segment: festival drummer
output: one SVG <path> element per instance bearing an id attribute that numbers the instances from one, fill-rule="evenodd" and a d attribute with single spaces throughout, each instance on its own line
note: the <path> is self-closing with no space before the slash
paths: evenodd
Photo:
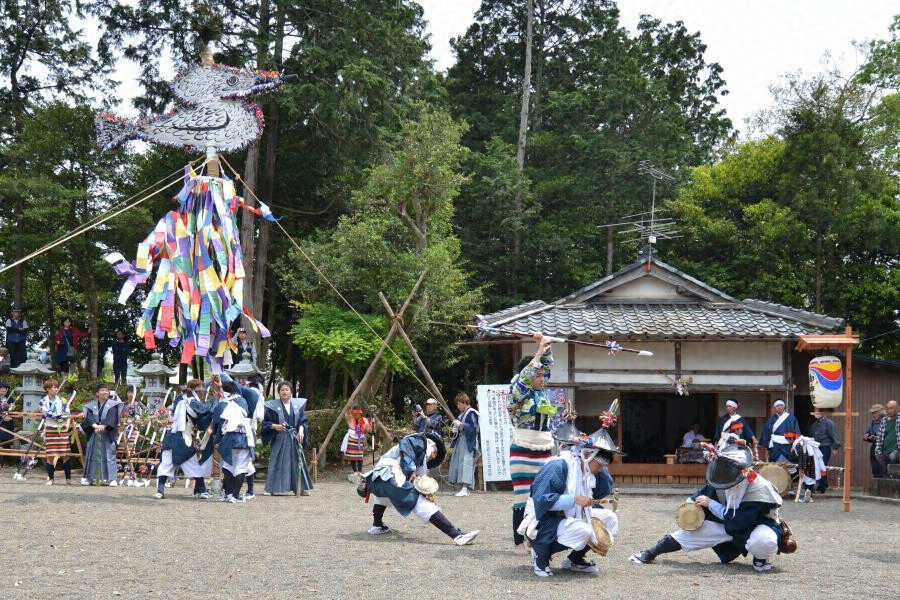
<path id="1" fill-rule="evenodd" d="M 603 555 L 618 531 L 617 514 L 608 508 L 593 507 L 596 502 L 613 492 L 613 480 L 607 468 L 615 454 L 622 454 L 613 442 L 606 429 L 602 428 L 589 437 L 577 430 L 570 422 L 559 428 L 554 437 L 563 448 L 558 455 L 543 466 L 533 482 L 524 520 L 519 530 L 531 543 L 532 564 L 535 575 L 545 577 L 553 575 L 549 563 L 553 554 L 566 549 L 571 550 L 561 564 L 563 569 L 584 573 L 597 573 L 599 568 L 585 557 L 589 549 L 595 548 Z M 599 533 L 594 523 L 595 519 L 600 522 Z"/>
<path id="2" fill-rule="evenodd" d="M 460 546 L 470 544 L 478 534 L 478 530 L 464 532 L 454 526 L 433 501 L 438 487 L 436 481 L 426 475 L 428 469 L 437 468 L 446 456 L 446 449 L 440 435 L 431 432 L 406 436 L 396 445 L 382 455 L 372 471 L 366 473 L 359 491 L 364 497 L 372 496 L 373 504 L 373 525 L 367 532 L 372 535 L 381 535 L 392 531 L 382 520 L 388 505 L 392 506 L 405 518 L 413 513 L 423 522 L 431 523 Z"/>
<path id="3" fill-rule="evenodd" d="M 742 443 L 729 443 L 719 450 L 708 447 L 710 462 L 706 474 L 707 484 L 696 491 L 688 500 L 702 508 L 702 515 L 689 525 L 683 521 L 678 523 L 683 526 L 673 533 L 665 535 L 655 546 L 635 554 L 629 559 L 635 564 L 650 564 L 661 554 L 682 550 L 689 552 L 711 547 L 722 563 L 728 563 L 743 555 L 752 554 L 752 566 L 758 573 L 772 570 L 770 559 L 784 548 L 784 530 L 777 511 L 782 504 L 782 498 L 773 485 L 753 470 L 751 451 Z"/>
<path id="4" fill-rule="evenodd" d="M 786 411 L 785 401 L 778 399 L 773 404 L 774 413 L 768 421 L 764 429 L 760 442 L 768 451 L 768 461 L 776 463 L 787 463 L 791 462 L 789 457 L 792 443 L 801 436 L 800 426 L 795 416 Z M 789 470 L 792 474 L 796 473 L 796 469 L 790 466 Z"/>

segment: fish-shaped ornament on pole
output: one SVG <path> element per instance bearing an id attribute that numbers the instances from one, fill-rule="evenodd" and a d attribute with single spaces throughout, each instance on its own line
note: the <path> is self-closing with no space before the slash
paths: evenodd
<path id="1" fill-rule="evenodd" d="M 199 174 L 189 165 L 185 167 L 182 189 L 174 199 L 179 205 L 163 217 L 139 246 L 132 262 L 116 251 L 105 257 L 119 275 L 127 276 L 118 300 L 124 305 L 137 287 L 155 277 L 143 305 L 143 314 L 136 330 L 148 349 L 156 348 L 156 340 L 168 338 L 171 347 L 181 347 L 181 364 L 189 364 L 195 356 L 204 357 L 212 373 L 222 373 L 225 354 L 237 350 L 229 335 L 233 322 L 243 316 L 262 337 L 269 337 L 270 333 L 243 304 L 244 269 L 237 214 L 239 206 L 271 221 L 276 220 L 267 206 L 249 207 L 237 193 L 233 180 L 219 173 L 217 151 L 235 151 L 245 148 L 260 138 L 264 125 L 261 108 L 245 98 L 276 88 L 297 77 L 232 68 L 213 63 L 211 48 L 206 48 L 202 64 L 183 69 L 171 84 L 174 95 L 185 106 L 165 116 L 133 123 L 103 113 L 96 120 L 100 147 L 108 150 L 135 139 L 193 152 L 206 151 L 207 174 Z"/>

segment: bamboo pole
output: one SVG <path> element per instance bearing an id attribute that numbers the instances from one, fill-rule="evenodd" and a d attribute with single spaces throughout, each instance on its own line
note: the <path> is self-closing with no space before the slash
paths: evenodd
<path id="1" fill-rule="evenodd" d="M 324 467 L 327 456 L 327 446 L 348 409 L 352 406 L 360 392 L 368 386 L 369 382 L 376 374 L 380 360 L 390 343 L 394 340 L 400 327 L 400 319 L 404 314 L 418 290 L 428 272 L 426 268 L 419 277 L 398 313 L 398 319 L 394 320 L 388 333 L 381 345 L 378 352 L 370 364 L 362 379 L 351 394 L 344 406 L 338 413 L 334 422 L 321 443 L 318 458 L 319 465 Z"/>
<path id="2" fill-rule="evenodd" d="M 400 335 L 410 351 L 417 366 L 424 377 L 431 391 L 451 420 L 457 419 L 449 408 L 437 386 L 431 376 L 427 368 L 419 356 L 410 339 L 400 324 L 399 329 Z M 378 296 L 392 320 L 396 321 L 398 320 L 383 293 L 379 292 Z"/>

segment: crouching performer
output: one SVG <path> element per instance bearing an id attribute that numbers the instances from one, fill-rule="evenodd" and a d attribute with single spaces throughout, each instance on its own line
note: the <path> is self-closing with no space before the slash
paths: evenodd
<path id="1" fill-rule="evenodd" d="M 520 531 L 531 544 L 532 565 L 535 576 L 546 577 L 553 575 L 549 565 L 552 555 L 560 551 L 571 550 L 561 564 L 563 569 L 590 574 L 598 572 L 598 567 L 584 557 L 590 548 L 604 556 L 618 530 L 617 514 L 609 509 L 599 507 L 599 501 L 613 492 L 613 480 L 607 468 L 614 454 L 622 454 L 612 441 L 606 429 L 602 428 L 590 437 L 578 431 L 570 422 L 560 427 L 554 436 L 561 448 L 559 455 L 545 464 L 534 478 Z"/>
<path id="2" fill-rule="evenodd" d="M 431 432 L 406 436 L 398 444 L 383 454 L 373 470 L 365 475 L 359 491 L 367 500 L 370 495 L 373 501 L 373 526 L 367 531 L 374 536 L 392 531 L 383 523 L 383 517 L 388 505 L 393 506 L 404 518 L 413 513 L 423 522 L 429 522 L 451 538 L 456 545 L 468 545 L 478 535 L 479 531 L 464 532 L 453 526 L 433 500 L 439 486 L 437 482 L 426 475 L 428 469 L 437 468 L 446 456 L 446 449 L 439 435 Z"/>
<path id="3" fill-rule="evenodd" d="M 759 572 L 772 570 L 770 559 L 784 547 L 784 532 L 777 511 L 783 500 L 772 484 L 752 470 L 752 454 L 745 445 L 729 444 L 717 451 L 709 445 L 706 449 L 707 460 L 710 460 L 706 475 L 708 484 L 700 488 L 687 500 L 702 508 L 689 527 L 684 526 L 670 535 L 666 535 L 653 547 L 633 555 L 630 560 L 637 564 L 648 564 L 661 554 L 683 550 L 688 552 L 712 547 L 722 563 L 728 563 L 740 556 L 753 555 L 753 568 Z"/>
<path id="4" fill-rule="evenodd" d="M 157 490 L 153 498 L 164 499 L 166 481 L 175 476 L 176 470 L 180 467 L 185 476 L 194 479 L 194 498 L 207 499 L 213 496 L 207 491 L 204 477 L 205 471 L 198 459 L 194 444 L 194 431 L 203 432 L 212 422 L 211 403 L 201 402 L 197 394 L 202 388 L 203 382 L 197 379 L 191 379 L 187 385 L 187 391 L 176 399 L 172 412 L 172 421 L 164 434 L 161 457 L 157 472 Z"/>

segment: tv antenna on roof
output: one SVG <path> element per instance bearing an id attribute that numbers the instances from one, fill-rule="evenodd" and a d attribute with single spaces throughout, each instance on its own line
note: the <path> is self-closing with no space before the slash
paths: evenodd
<path id="1" fill-rule="evenodd" d="M 656 182 L 662 180 L 671 182 L 676 179 L 656 166 L 645 160 L 638 163 L 638 173 L 650 175 L 652 182 L 651 210 L 624 216 L 622 222 L 605 225 L 601 227 L 624 226 L 629 227 L 618 232 L 619 235 L 626 234 L 630 237 L 623 242 L 641 242 L 652 246 L 660 239 L 671 239 L 682 237 L 672 218 L 660 215 L 665 214 L 666 210 L 657 210 L 655 205 L 656 197 Z"/>
<path id="2" fill-rule="evenodd" d="M 635 220 L 631 222 L 632 227 L 621 231 L 618 233 L 633 235 L 626 242 L 640 241 L 648 243 L 651 247 L 660 239 L 674 239 L 682 236 L 677 228 L 673 219 L 668 217 L 659 217 L 657 213 L 665 213 L 656 209 L 656 182 L 662 180 L 672 182 L 675 178 L 654 165 L 649 160 L 639 161 L 638 173 L 650 175 L 652 181 L 651 210 L 647 212 L 631 215 Z"/>

